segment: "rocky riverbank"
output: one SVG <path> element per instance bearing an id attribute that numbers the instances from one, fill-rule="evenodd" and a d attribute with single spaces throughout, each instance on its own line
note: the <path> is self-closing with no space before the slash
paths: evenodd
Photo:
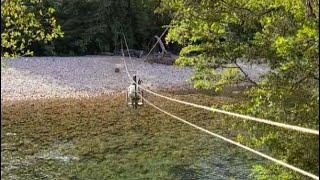
<path id="1" fill-rule="evenodd" d="M 111 95 L 123 91 L 128 87 L 129 83 L 122 60 L 120 56 L 84 56 L 80 57 L 28 57 L 16 59 L 5 60 L 5 66 L 1 72 L 1 100 L 6 100 L 10 101 L 23 100 L 57 98 L 73 98 L 88 97 L 104 95 Z M 184 68 L 159 64 L 152 64 L 145 62 L 143 58 L 133 58 L 131 62 L 127 57 L 128 68 L 131 74 L 137 74 L 138 78 L 141 78 L 145 87 L 155 90 L 163 90 L 168 89 L 172 90 L 187 89 L 193 89 L 188 81 L 191 77 L 193 72 L 193 68 Z M 241 65 L 253 79 L 257 79 L 262 74 L 269 69 L 264 65 Z M 119 68 L 120 72 L 115 72 L 115 68 Z"/>

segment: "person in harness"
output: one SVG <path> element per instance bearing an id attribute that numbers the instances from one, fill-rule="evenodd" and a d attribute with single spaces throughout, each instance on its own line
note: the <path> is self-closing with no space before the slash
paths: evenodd
<path id="1" fill-rule="evenodd" d="M 143 100 L 140 96 L 140 95 L 143 96 L 143 92 L 138 86 L 137 87 L 135 83 L 133 83 L 128 87 L 127 92 L 127 97 L 126 95 L 128 105 L 133 106 L 135 108 L 137 108 L 138 105 L 143 105 Z M 138 83 L 137 84 L 139 85 L 143 82 L 139 79 Z M 136 75 L 135 77 L 134 75 L 133 79 L 136 83 Z"/>

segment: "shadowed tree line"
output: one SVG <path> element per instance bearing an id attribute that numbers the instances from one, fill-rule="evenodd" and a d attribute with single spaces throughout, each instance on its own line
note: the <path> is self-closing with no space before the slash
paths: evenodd
<path id="1" fill-rule="evenodd" d="M 2 57 L 6 51 L 10 54 L 23 55 L 33 55 L 29 52 L 33 51 L 35 55 L 47 56 L 54 55 L 75 55 L 98 54 L 105 52 L 114 52 L 119 50 L 120 46 L 120 36 L 122 32 L 126 35 L 130 48 L 135 49 L 148 50 L 155 41 L 153 35 L 160 34 L 163 30 L 162 25 L 169 23 L 170 20 L 168 16 L 154 13 L 154 11 L 160 4 L 160 0 L 151 0 L 147 1 L 143 0 L 15 0 L 11 1 L 3 1 L 1 9 L 2 37 L 7 37 L 7 44 L 14 43 L 16 44 L 6 46 L 6 42 L 2 41 Z M 36 40 L 36 37 L 31 37 L 28 33 L 24 33 L 24 28 L 31 32 L 37 32 L 37 29 L 44 31 L 50 31 L 44 34 L 45 37 L 50 34 L 59 34 L 52 38 L 44 40 L 45 38 Z M 28 53 L 15 50 L 14 46 L 20 46 L 20 44 L 25 44 L 20 48 L 29 50 Z M 22 28 L 16 28 L 18 19 L 26 22 Z M 39 22 L 37 27 L 31 25 L 32 22 Z M 19 33 L 18 35 L 10 33 L 13 30 Z M 56 24 L 45 24 L 53 20 Z M 27 39 L 31 42 L 22 42 L 22 39 Z M 49 16 L 42 16 L 46 12 Z M 40 32 L 33 35 L 39 36 Z"/>

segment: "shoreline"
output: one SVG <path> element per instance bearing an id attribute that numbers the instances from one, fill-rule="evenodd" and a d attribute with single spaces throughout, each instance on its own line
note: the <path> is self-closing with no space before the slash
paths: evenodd
<path id="1" fill-rule="evenodd" d="M 9 60 L 6 60 L 6 67 L 1 70 L 1 102 L 20 101 L 36 100 L 43 99 L 74 98 L 74 99 L 95 97 L 98 96 L 112 96 L 116 94 L 122 93 L 126 90 L 130 83 L 127 78 L 126 71 L 120 56 L 98 56 L 94 57 L 82 56 L 80 57 L 27 57 Z M 188 91 L 197 92 L 190 83 L 194 70 L 189 67 L 180 67 L 172 65 L 152 64 L 145 62 L 138 58 L 132 58 L 131 63 L 127 57 L 130 73 L 134 72 L 138 78 L 142 79 L 142 86 L 153 91 L 177 94 Z M 244 65 L 251 74 L 256 78 L 269 69 L 263 65 Z M 115 68 L 119 68 L 121 72 L 115 72 Z M 216 94 L 207 90 L 207 92 Z"/>
<path id="2" fill-rule="evenodd" d="M 20 97 L 10 97 L 2 95 L 1 100 L 1 104 L 5 103 L 12 104 L 23 102 L 38 101 L 43 101 L 50 100 L 48 101 L 63 100 L 85 100 L 93 98 L 94 98 L 117 97 L 125 94 L 127 90 L 117 90 L 119 91 L 91 92 L 77 92 L 65 95 L 66 96 L 49 94 L 47 95 L 39 95 Z M 158 88 L 159 89 L 151 88 L 147 88 L 155 92 L 162 93 L 166 93 L 174 95 L 185 94 L 185 93 L 190 94 L 195 94 L 200 93 L 200 91 L 193 88 L 186 88 L 186 86 L 182 86 L 180 87 Z"/>

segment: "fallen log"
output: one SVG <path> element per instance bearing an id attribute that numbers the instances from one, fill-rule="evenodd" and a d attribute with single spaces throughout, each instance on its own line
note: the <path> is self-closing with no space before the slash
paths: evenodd
<path id="1" fill-rule="evenodd" d="M 158 53 L 150 54 L 148 58 L 144 61 L 146 62 L 151 63 L 163 64 L 168 65 L 173 65 L 178 56 L 171 54 L 173 53 L 168 52 L 165 54 Z"/>
<path id="2" fill-rule="evenodd" d="M 129 49 L 130 56 L 133 57 L 140 58 L 144 55 L 144 51 L 143 50 L 139 50 Z M 119 50 L 120 51 L 115 51 L 113 54 L 117 56 L 122 56 L 122 52 Z M 129 56 L 128 51 L 126 50 L 124 50 L 124 54 L 125 56 Z"/>

